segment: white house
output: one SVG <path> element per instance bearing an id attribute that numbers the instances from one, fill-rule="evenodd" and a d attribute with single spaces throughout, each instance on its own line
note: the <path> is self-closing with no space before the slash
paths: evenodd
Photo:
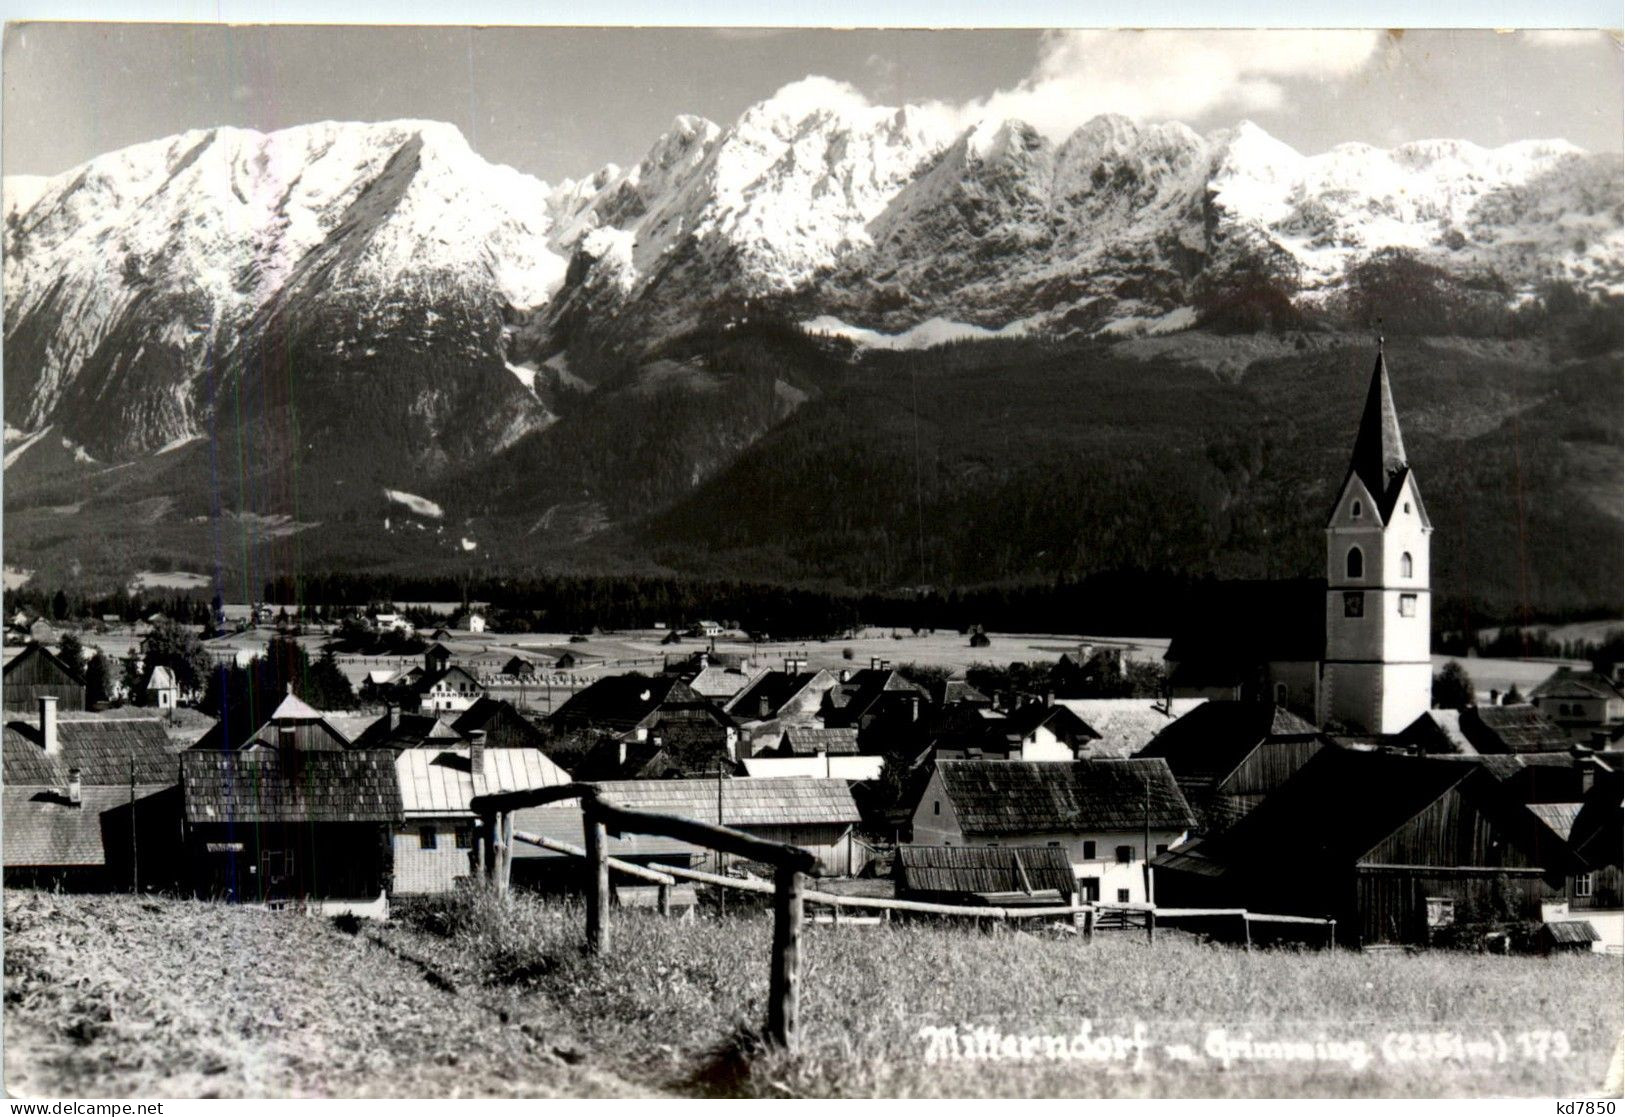
<path id="1" fill-rule="evenodd" d="M 374 629 L 381 632 L 390 630 L 405 631 L 410 631 L 411 627 L 410 622 L 401 614 L 394 612 L 382 613 L 373 614 L 372 621 Z"/>
<path id="2" fill-rule="evenodd" d="M 1146 859 L 1182 842 L 1196 821 L 1166 762 L 1160 759 L 1107 759 L 1074 761 L 938 761 L 912 817 L 914 844 L 993 847 L 1058 847 L 1066 850 L 1076 876 L 1081 901 L 1142 902 L 1148 900 Z"/>
<path id="3" fill-rule="evenodd" d="M 174 709 L 179 705 L 180 687 L 175 675 L 168 667 L 160 665 L 153 668 L 145 684 L 145 704 L 162 709 Z"/>

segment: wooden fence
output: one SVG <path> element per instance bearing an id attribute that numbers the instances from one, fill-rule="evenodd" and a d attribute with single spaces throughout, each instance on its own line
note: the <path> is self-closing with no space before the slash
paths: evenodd
<path id="1" fill-rule="evenodd" d="M 682 817 L 624 808 L 602 799 L 592 784 L 570 784 L 555 787 L 477 796 L 470 808 L 484 820 L 474 857 L 477 873 L 502 894 L 510 888 L 514 843 L 521 842 L 586 862 L 590 875 L 586 888 L 586 950 L 600 954 L 609 948 L 610 871 L 657 886 L 659 913 L 670 915 L 672 886 L 687 881 L 773 897 L 773 922 L 767 1028 L 768 1039 L 790 1051 L 795 1049 L 799 998 L 800 936 L 809 903 L 829 906 L 833 923 L 840 924 L 842 911 L 875 911 L 888 923 L 893 912 L 995 921 L 1081 918 L 1081 939 L 1090 943 L 1097 928 L 1143 926 L 1149 943 L 1154 943 L 1158 922 L 1238 918 L 1246 948 L 1251 949 L 1251 923 L 1262 922 L 1324 926 L 1329 947 L 1335 942 L 1335 920 L 1256 913 L 1241 909 L 1173 909 L 1146 903 L 1089 903 L 1031 907 L 960 905 L 836 894 L 807 888 L 807 877 L 818 874 L 818 857 L 797 846 L 768 841 L 731 828 Z M 606 838 L 626 834 L 663 836 L 774 867 L 774 881 L 732 877 L 675 865 L 643 866 L 608 855 Z M 579 799 L 583 818 L 582 846 L 514 829 L 514 813 L 520 809 Z"/>

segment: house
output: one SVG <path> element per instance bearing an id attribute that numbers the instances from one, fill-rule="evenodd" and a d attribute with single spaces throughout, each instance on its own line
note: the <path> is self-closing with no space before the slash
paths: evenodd
<path id="1" fill-rule="evenodd" d="M 992 699 L 970 684 L 967 680 L 951 678 L 934 681 L 927 689 L 931 706 L 937 709 L 949 706 L 960 705 L 984 708 L 990 708 L 993 704 Z"/>
<path id="2" fill-rule="evenodd" d="M 86 684 L 83 676 L 41 643 L 34 643 L 27 646 L 3 667 L 3 705 L 7 710 L 36 710 L 41 697 L 54 697 L 63 711 L 83 711 L 86 707 Z"/>
<path id="3" fill-rule="evenodd" d="M 160 665 L 153 668 L 147 679 L 144 689 L 144 699 L 143 704 L 165 710 L 172 710 L 179 705 L 180 689 L 178 681 L 173 671 L 166 666 Z"/>
<path id="4" fill-rule="evenodd" d="M 1270 702 L 1208 701 L 1168 726 L 1136 755 L 1146 758 L 1164 758 L 1196 816 L 1201 834 L 1221 833 L 1264 800 L 1327 744 L 1325 739 L 1309 722 Z"/>
<path id="5" fill-rule="evenodd" d="M 1620 773 L 1597 765 L 1586 765 L 1580 802 L 1561 804 L 1535 804 L 1530 807 L 1555 829 L 1582 864 L 1565 882 L 1563 894 L 1543 908 L 1543 918 L 1550 921 L 1584 920 L 1597 935 L 1593 949 L 1619 951 L 1625 947 L 1625 905 L 1621 885 L 1622 846 L 1625 824 Z"/>
<path id="6" fill-rule="evenodd" d="M 856 728 L 860 739 L 870 751 L 882 751 L 916 735 L 923 705 L 929 700 L 926 690 L 883 662 L 872 659 L 870 668 L 841 674 L 825 696 L 822 711 L 824 725 Z"/>
<path id="7" fill-rule="evenodd" d="M 29 639 L 34 643 L 43 645 L 47 644 L 54 645 L 59 644 L 61 635 L 58 629 L 42 618 L 34 620 L 28 627 L 27 634 Z"/>
<path id="8" fill-rule="evenodd" d="M 371 620 L 372 626 L 377 632 L 392 631 L 408 632 L 412 629 L 408 619 L 398 612 L 380 612 L 372 615 Z"/>
<path id="9" fill-rule="evenodd" d="M 898 846 L 892 870 L 898 899 L 970 906 L 1027 907 L 1075 904 L 1078 889 L 1073 867 L 1065 850 L 1054 846 L 1002 846 L 990 847 L 905 844 Z"/>
<path id="10" fill-rule="evenodd" d="M 1561 727 L 1578 742 L 1590 745 L 1599 735 L 1603 741 L 1618 739 L 1625 720 L 1625 698 L 1611 680 L 1593 671 L 1577 671 L 1562 666 L 1531 692 L 1530 702 L 1541 714 Z"/>
<path id="11" fill-rule="evenodd" d="M 863 864 L 852 838 L 852 829 L 860 818 L 845 781 L 810 778 L 695 780 L 691 779 L 607 781 L 596 784 L 601 796 L 624 807 L 718 823 L 764 839 L 800 846 L 818 855 L 824 875 L 852 874 Z M 661 836 L 625 834 L 608 838 L 609 855 L 640 863 L 717 864 L 715 851 Z M 517 811 L 514 829 L 536 833 L 579 845 L 583 842 L 580 805 L 572 802 Z M 534 869 L 560 864 L 560 857 L 535 847 L 522 845 L 515 849 L 515 877 L 521 877 L 521 866 L 530 861 Z"/>
<path id="12" fill-rule="evenodd" d="M 1179 846 L 1153 860 L 1158 901 L 1173 906 L 1246 908 L 1254 911 L 1336 919 L 1339 939 L 1351 946 L 1430 943 L 1460 924 L 1491 926 L 1540 920 L 1542 905 L 1560 894 L 1560 882 L 1577 864 L 1562 842 L 1549 840 L 1544 827 L 1482 762 L 1472 758 L 1412 756 L 1384 751 L 1328 747 L 1319 751 L 1277 790 L 1225 832 Z"/>
<path id="13" fill-rule="evenodd" d="M 1143 698 L 1057 699 L 1055 704 L 1066 707 L 1088 725 L 1095 735 L 1082 746 L 1080 756 L 1086 758 L 1126 758 L 1135 755 L 1165 728 L 1205 702 L 1204 698 L 1149 699 Z"/>
<path id="14" fill-rule="evenodd" d="M 191 748 L 201 751 L 234 751 L 292 746 L 303 751 L 337 751 L 351 747 L 351 740 L 325 713 L 316 710 L 294 695 L 290 683 L 284 697 L 268 716 L 259 719 L 250 705 L 230 708 Z"/>
<path id="15" fill-rule="evenodd" d="M 186 751 L 182 756 L 183 841 L 188 852 L 191 892 L 199 897 L 328 915 L 345 913 L 386 918 L 392 871 L 393 835 L 405 818 L 393 751 L 354 749 L 310 751 L 286 745 L 238 751 Z"/>
<path id="16" fill-rule="evenodd" d="M 400 751 L 395 761 L 404 817 L 393 833 L 393 892 L 397 894 L 431 894 L 451 891 L 459 880 L 471 876 L 479 843 L 489 837 L 479 833 L 479 820 L 468 807 L 473 796 L 562 785 L 570 782 L 570 776 L 535 748 L 489 748 L 479 738 L 447 748 L 416 748 Z"/>
<path id="17" fill-rule="evenodd" d="M 471 634 L 483 634 L 486 630 L 486 620 L 483 615 L 477 612 L 471 612 L 460 618 L 462 622 L 460 626 Z"/>
<path id="18" fill-rule="evenodd" d="M 692 627 L 696 633 L 703 637 L 714 637 L 722 634 L 724 630 L 723 626 L 715 621 L 707 620 L 702 620 Z"/>
<path id="19" fill-rule="evenodd" d="M 1166 762 L 1160 759 L 1027 761 L 944 760 L 937 763 L 913 812 L 913 839 L 916 844 L 956 846 L 1061 848 L 1071 863 L 1081 899 L 1088 901 L 1142 902 L 1147 900 L 1148 850 L 1164 850 L 1182 842 L 1196 822 Z"/>
<path id="20" fill-rule="evenodd" d="M 1460 711 L 1459 722 L 1461 732 L 1480 754 L 1496 754 L 1569 753 L 1576 743 L 1562 727 L 1550 720 L 1533 705 L 1517 704 L 1504 706 L 1469 707 Z"/>
<path id="21" fill-rule="evenodd" d="M 424 651 L 422 667 L 398 675 L 392 683 L 393 696 L 396 700 L 415 706 L 423 713 L 458 713 L 466 710 L 485 693 L 485 687 L 477 677 L 465 668 L 451 664 L 452 652 L 438 641 Z"/>
<path id="22" fill-rule="evenodd" d="M 404 711 L 391 703 L 384 714 L 373 720 L 352 742 L 352 747 L 368 749 L 387 749 L 394 751 L 413 749 L 441 749 L 459 746 L 467 743 L 468 737 L 456 729 L 445 715 L 430 713 L 413 713 Z"/>
<path id="23" fill-rule="evenodd" d="M 1430 709 L 1422 714 L 1409 726 L 1393 737 L 1391 743 L 1397 747 L 1426 755 L 1478 755 L 1478 751 L 1462 730 L 1460 709 Z"/>
<path id="24" fill-rule="evenodd" d="M 177 840 L 180 803 L 177 792 L 179 761 L 158 718 L 59 716 L 55 695 L 39 699 L 37 720 L 9 719 L 3 729 L 3 801 L 0 805 L 4 882 L 7 888 L 33 886 L 94 890 L 165 887 L 177 881 L 181 857 Z"/>
<path id="25" fill-rule="evenodd" d="M 602 733 L 612 740 L 597 754 L 589 753 L 589 769 L 604 778 L 623 769 L 629 758 L 640 771 L 662 749 L 671 749 L 660 762 L 665 769 L 697 773 L 715 773 L 719 761 L 731 764 L 737 753 L 739 735 L 731 718 L 677 677 L 630 674 L 602 678 L 571 696 L 552 716 L 551 723 L 558 730 Z"/>

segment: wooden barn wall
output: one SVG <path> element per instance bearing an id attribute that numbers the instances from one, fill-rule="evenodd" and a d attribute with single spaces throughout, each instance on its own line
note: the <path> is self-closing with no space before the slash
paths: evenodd
<path id="1" fill-rule="evenodd" d="M 1282 785 L 1325 746 L 1319 740 L 1268 743 L 1254 750 L 1238 769 L 1221 785 L 1220 790 L 1227 795 L 1261 797 Z"/>
<path id="2" fill-rule="evenodd" d="M 1608 866 L 1592 872 L 1592 894 L 1584 897 L 1570 895 L 1570 910 L 1604 910 L 1617 909 L 1622 906 L 1621 885 L 1621 872 L 1619 866 Z"/>
<path id="3" fill-rule="evenodd" d="M 194 893 L 201 898 L 260 904 L 269 900 L 306 898 L 339 900 L 370 899 L 392 886 L 393 851 L 389 825 L 377 823 L 239 823 L 190 826 L 188 836 L 188 852 Z M 265 886 L 262 852 L 291 851 L 295 860 L 294 877 L 287 887 L 271 895 Z M 241 850 L 208 848 L 211 843 L 219 847 L 241 844 Z"/>
<path id="4" fill-rule="evenodd" d="M 1519 841 L 1511 840 L 1514 836 L 1499 826 L 1458 785 L 1399 828 L 1361 859 L 1361 863 L 1472 867 L 1529 867 L 1535 863 Z"/>
<path id="5" fill-rule="evenodd" d="M 1434 896 L 1455 900 L 1455 924 L 1540 921 L 1542 905 L 1560 894 L 1537 875 L 1506 873 L 1430 873 L 1425 870 L 1398 869 L 1381 871 L 1363 871 L 1356 874 L 1353 918 L 1340 917 L 1340 926 L 1358 927 L 1360 944 L 1406 943 L 1415 944 L 1428 942 L 1427 899 Z"/>
<path id="6" fill-rule="evenodd" d="M 852 858 L 852 869 L 860 868 L 856 860 L 856 851 L 852 848 L 851 827 L 847 824 L 827 824 L 822 825 L 765 826 L 753 825 L 738 827 L 748 833 L 765 840 L 800 846 L 819 856 L 824 873 L 842 876 L 849 871 L 848 860 Z"/>
<path id="7" fill-rule="evenodd" d="M 44 697 L 57 697 L 59 711 L 84 711 L 86 699 L 86 687 L 68 681 L 43 681 L 31 682 L 19 681 L 8 676 L 3 685 L 3 704 L 6 709 L 37 713 L 39 698 Z"/>

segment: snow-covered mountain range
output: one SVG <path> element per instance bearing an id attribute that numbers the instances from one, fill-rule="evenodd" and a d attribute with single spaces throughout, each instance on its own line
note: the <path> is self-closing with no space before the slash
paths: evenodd
<path id="1" fill-rule="evenodd" d="M 1554 278 L 1597 293 L 1622 291 L 1621 158 L 1536 140 L 1491 150 L 1447 139 L 1382 150 L 1354 143 L 1306 157 L 1249 123 L 1204 137 L 1185 127 L 1100 116 L 1057 145 L 1020 121 L 985 120 L 963 131 L 929 108 L 874 106 L 843 84 L 809 77 L 724 125 L 681 115 L 640 162 L 552 185 L 479 157 L 452 125 L 423 121 L 310 124 L 267 135 L 229 127 L 193 132 L 112 152 L 55 177 L 4 180 L 5 397 L 8 449 L 50 427 L 84 459 L 126 461 L 299 407 L 301 433 L 394 440 L 384 459 L 435 473 L 512 445 L 555 421 L 543 370 L 592 376 L 593 359 L 631 362 L 690 329 L 764 301 L 812 328 L 890 347 L 999 333 L 1162 332 L 1191 324 L 1200 293 L 1242 268 L 1265 273 L 1304 305 L 1334 297 L 1354 266 L 1385 249 L 1401 249 L 1516 302 Z"/>

